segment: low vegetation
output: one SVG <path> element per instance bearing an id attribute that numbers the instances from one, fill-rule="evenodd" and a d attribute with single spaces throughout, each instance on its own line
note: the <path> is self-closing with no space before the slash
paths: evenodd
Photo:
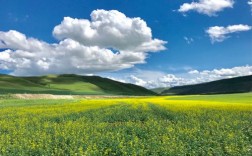
<path id="1" fill-rule="evenodd" d="M 160 94 L 164 91 L 169 89 L 169 87 L 159 87 L 161 88 L 157 88 L 149 89 L 152 91 L 158 94 Z"/>
<path id="2" fill-rule="evenodd" d="M 248 155 L 252 155 L 252 106 L 251 102 L 252 94 L 248 93 L 246 94 L 195 96 L 175 96 L 114 99 L 104 99 L 80 100 L 76 99 L 66 100 L 31 100 L 11 99 L 6 96 L 0 100 L 0 155 L 163 155 Z"/>
<path id="3" fill-rule="evenodd" d="M 178 86 L 167 89 L 161 92 L 161 94 L 166 95 L 184 95 L 211 94 L 220 94 L 237 93 L 241 93 L 252 92 L 252 75 L 247 76 L 237 77 L 234 78 L 218 80 L 216 81 L 199 84 L 190 85 L 182 86 Z"/>
<path id="4" fill-rule="evenodd" d="M 0 94 L 15 94 L 19 93 L 46 94 L 70 95 L 134 95 L 138 96 L 145 95 L 155 95 L 157 94 L 145 88 L 136 85 L 123 83 L 115 81 L 110 79 L 104 78 L 97 76 L 82 76 L 70 74 L 60 75 L 51 75 L 36 77 L 16 77 L 8 75 L 0 75 Z"/>

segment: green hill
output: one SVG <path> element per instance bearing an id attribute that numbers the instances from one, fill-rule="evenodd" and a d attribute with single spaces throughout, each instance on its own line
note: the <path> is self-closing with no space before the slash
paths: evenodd
<path id="1" fill-rule="evenodd" d="M 13 93 L 25 93 L 54 94 L 67 95 L 71 94 L 80 95 L 155 95 L 157 94 L 145 88 L 136 85 L 123 83 L 115 81 L 110 79 L 104 78 L 97 76 L 85 76 L 73 75 L 70 74 L 66 75 L 51 75 L 36 77 L 16 77 L 8 75 L 0 75 L 0 94 Z"/>
<path id="2" fill-rule="evenodd" d="M 219 94 L 234 93 L 238 93 L 251 92 L 252 90 L 252 75 L 248 76 L 246 76 L 233 78 L 220 80 L 206 83 L 191 85 L 181 86 L 173 87 L 169 89 L 162 92 L 161 94 L 163 95 L 167 95 L 171 94 L 180 95 L 200 94 Z"/>
<path id="3" fill-rule="evenodd" d="M 164 90 L 168 90 L 170 88 L 168 87 L 159 87 L 161 88 L 157 88 L 149 89 L 152 91 L 158 94 L 162 93 Z"/>

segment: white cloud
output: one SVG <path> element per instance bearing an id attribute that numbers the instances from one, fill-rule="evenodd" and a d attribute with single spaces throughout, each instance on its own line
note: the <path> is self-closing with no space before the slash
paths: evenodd
<path id="1" fill-rule="evenodd" d="M 121 51 L 131 51 L 135 52 L 150 51 L 158 51 L 163 50 L 166 48 L 162 45 L 166 43 L 166 42 L 156 39 L 152 39 L 151 29 L 147 26 L 146 22 L 139 18 L 131 18 L 127 17 L 122 13 L 118 11 L 114 10 L 109 11 L 101 10 L 96 10 L 91 13 L 91 21 L 84 19 L 74 19 L 70 17 L 65 17 L 61 24 L 55 27 L 53 31 L 53 34 L 56 38 L 61 40 L 66 38 L 70 38 L 81 43 L 82 44 L 88 46 L 98 46 L 102 48 L 112 48 Z"/>
<path id="2" fill-rule="evenodd" d="M 221 42 L 228 38 L 229 37 L 228 34 L 234 33 L 236 32 L 247 31 L 251 30 L 251 26 L 240 24 L 236 25 L 231 25 L 226 27 L 220 26 L 214 26 L 207 29 L 206 32 L 209 36 L 212 42 L 212 43 L 217 42 Z"/>
<path id="3" fill-rule="evenodd" d="M 187 73 L 191 74 L 198 74 L 200 72 L 197 70 L 192 70 Z"/>
<path id="4" fill-rule="evenodd" d="M 252 10 L 252 0 L 249 0 L 248 3 L 248 4 L 251 8 L 251 12 Z"/>
<path id="5" fill-rule="evenodd" d="M 134 84 L 141 86 L 147 86 L 148 85 L 148 81 L 143 80 L 133 75 L 130 76 L 131 80 L 135 83 Z"/>
<path id="6" fill-rule="evenodd" d="M 105 71 L 114 71 L 132 67 L 136 64 L 144 63 L 149 51 L 150 52 L 157 52 L 165 49 L 166 42 L 158 39 L 153 39 L 152 36 L 151 30 L 147 25 L 145 21 L 139 18 L 131 18 L 127 17 L 121 12 L 114 10 L 109 11 L 101 10 L 94 10 L 91 14 L 91 20 L 83 19 L 74 19 L 70 17 L 65 17 L 61 23 L 54 28 L 53 35 L 60 40 L 59 43 L 50 44 L 37 39 L 28 37 L 20 32 L 13 30 L 6 32 L 0 31 L 0 49 L 9 49 L 0 52 L 0 69 L 11 70 L 13 75 L 32 75 L 55 74 L 69 73 L 82 74 L 87 74 Z"/>
<path id="7" fill-rule="evenodd" d="M 113 80 L 118 80 L 122 82 L 130 83 L 138 85 L 149 88 L 155 88 L 160 86 L 159 82 L 157 81 L 156 80 L 166 75 L 167 74 L 161 71 L 142 70 L 138 69 L 132 69 L 129 71 L 116 72 L 108 73 L 103 73 L 99 74 L 100 76 L 115 79 Z"/>
<path id="8" fill-rule="evenodd" d="M 194 42 L 194 39 L 189 37 L 186 37 L 185 35 L 184 40 L 185 40 L 187 44 L 192 44 L 190 43 Z"/>
<path id="9" fill-rule="evenodd" d="M 125 73 L 119 76 L 114 73 L 113 77 L 118 77 L 115 79 L 118 79 L 124 82 L 131 83 L 142 86 L 147 88 L 168 87 L 178 86 L 185 85 L 202 83 L 212 81 L 223 79 L 236 77 L 241 76 L 252 75 L 252 66 L 246 65 L 248 66 L 241 66 L 230 68 L 225 68 L 209 70 L 204 70 L 200 71 L 198 70 L 191 70 L 185 73 L 173 74 L 155 71 L 150 71 L 140 70 L 136 72 L 129 73 Z"/>
<path id="10" fill-rule="evenodd" d="M 128 82 L 138 85 L 148 88 L 168 87 L 178 86 L 190 84 L 195 83 L 194 80 L 190 80 L 183 77 L 177 76 L 173 74 L 164 74 L 160 77 L 159 78 L 155 78 L 153 77 L 151 81 L 150 78 L 145 79 L 144 77 L 140 78 L 141 76 L 142 75 L 138 75 L 136 76 L 132 75 L 129 77 L 131 78 L 125 81 Z"/>
<path id="11" fill-rule="evenodd" d="M 185 82 L 184 78 L 178 77 L 172 74 L 168 74 L 158 79 L 159 82 L 162 83 L 167 84 L 167 86 L 172 87 L 170 86 L 175 86 L 180 85 Z"/>
<path id="12" fill-rule="evenodd" d="M 251 7 L 252 5 L 252 0 L 249 0 L 248 3 Z"/>
<path id="13" fill-rule="evenodd" d="M 248 66 L 249 65 L 245 66 L 241 66 L 230 68 L 226 68 L 210 70 L 206 70 L 200 71 L 196 73 L 188 72 L 190 73 L 192 77 L 197 79 L 197 83 L 207 82 L 222 79 L 236 77 L 241 76 L 252 75 L 252 66 Z"/>
<path id="14" fill-rule="evenodd" d="M 197 2 L 185 3 L 181 5 L 178 11 L 183 13 L 194 10 L 195 11 L 199 12 L 197 13 L 205 14 L 209 16 L 216 16 L 216 13 L 221 11 L 225 9 L 226 8 L 232 8 L 234 3 L 234 1 L 232 0 L 199 0 L 199 2 Z"/>

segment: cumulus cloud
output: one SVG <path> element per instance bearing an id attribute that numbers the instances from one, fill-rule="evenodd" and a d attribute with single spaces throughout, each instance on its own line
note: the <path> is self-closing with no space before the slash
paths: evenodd
<path id="1" fill-rule="evenodd" d="M 27 36 L 17 31 L 13 30 L 6 32 L 0 31 L 0 49 L 4 49 L 0 54 L 0 69 L 11 70 L 13 75 L 32 75 L 55 74 L 69 73 L 82 74 L 87 74 L 108 71 L 114 71 L 132 67 L 136 64 L 144 63 L 149 51 L 150 52 L 155 52 L 165 50 L 166 41 L 159 40 L 152 37 L 151 29 L 147 25 L 145 21 L 140 18 L 131 18 L 127 17 L 121 12 L 114 10 L 107 11 L 105 10 L 94 10 L 91 14 L 91 20 L 83 19 L 78 19 L 69 17 L 65 17 L 61 23 L 54 28 L 53 33 L 54 37 L 58 39 L 59 43 L 50 44 Z"/>
<path id="2" fill-rule="evenodd" d="M 192 70 L 187 73 L 191 74 L 198 74 L 200 72 L 197 70 Z"/>
<path id="3" fill-rule="evenodd" d="M 212 42 L 212 43 L 217 42 L 221 42 L 228 38 L 229 37 L 228 35 L 232 33 L 238 32 L 247 31 L 251 30 L 251 26 L 240 24 L 236 25 L 231 25 L 226 27 L 220 26 L 214 26 L 207 29 L 206 32 L 209 36 Z"/>
<path id="4" fill-rule="evenodd" d="M 252 75 L 252 66 L 247 66 L 241 66 L 230 68 L 225 68 L 209 70 L 205 70 L 201 71 L 195 70 L 188 71 L 188 73 L 182 74 L 181 76 L 169 75 L 168 73 L 168 77 L 166 82 L 168 82 L 168 86 L 178 86 L 185 85 L 202 83 L 212 81 L 223 79 L 236 77 L 241 76 Z M 162 81 L 160 82 L 165 82 L 163 81 Z"/>
<path id="5" fill-rule="evenodd" d="M 179 86 L 184 85 L 197 83 L 196 82 L 196 80 L 192 79 L 184 78 L 186 77 L 179 76 L 172 74 L 163 74 L 161 77 L 157 78 L 153 78 L 152 80 L 148 80 L 149 78 L 142 77 L 141 75 L 131 75 L 128 80 L 126 77 L 125 83 L 126 82 L 132 83 L 134 84 L 148 88 L 168 87 Z"/>
<path id="6" fill-rule="evenodd" d="M 147 86 L 151 84 L 149 84 L 150 82 L 137 77 L 133 75 L 131 75 L 130 78 L 134 83 L 135 84 L 141 86 L 145 86 L 146 87 Z"/>
<path id="7" fill-rule="evenodd" d="M 218 15 L 216 13 L 221 11 L 225 9 L 226 8 L 232 8 L 234 3 L 234 1 L 232 0 L 199 0 L 199 2 L 195 2 L 187 3 L 182 4 L 178 10 L 180 12 L 184 13 L 190 11 L 197 11 L 198 13 L 205 14 L 209 16 L 214 16 Z"/>
<path id="8" fill-rule="evenodd" d="M 248 3 L 248 5 L 252 6 L 252 0 L 249 0 Z"/>
<path id="9" fill-rule="evenodd" d="M 252 66 L 248 66 L 249 65 L 245 66 L 241 66 L 230 68 L 226 68 L 210 70 L 206 70 L 194 72 L 190 71 L 189 72 L 193 77 L 197 79 L 197 83 L 199 83 L 211 81 L 228 78 L 236 77 L 241 76 L 252 75 Z"/>
<path id="10" fill-rule="evenodd" d="M 250 6 L 252 12 L 252 0 L 249 0 L 248 3 L 249 7 Z"/>
<path id="11" fill-rule="evenodd" d="M 184 78 L 178 77 L 172 74 L 168 74 L 158 79 L 159 82 L 164 84 L 168 84 L 166 85 L 170 87 L 173 86 L 177 86 L 183 84 L 183 82 L 185 82 Z"/>
<path id="12" fill-rule="evenodd" d="M 155 71 L 149 71 L 139 70 L 142 72 L 139 72 L 127 73 L 116 78 L 121 81 L 131 83 L 148 88 L 167 87 L 179 86 L 186 85 L 195 84 L 213 81 L 223 79 L 236 77 L 241 76 L 252 75 L 252 66 L 247 65 L 245 66 L 241 66 L 230 68 L 225 68 L 209 70 L 201 70 L 203 71 L 195 70 L 191 70 L 185 73 L 174 74 Z M 116 77 L 116 75 L 113 76 Z"/>
<path id="13" fill-rule="evenodd" d="M 74 19 L 70 17 L 65 17 L 61 24 L 55 27 L 53 31 L 53 34 L 56 38 L 61 40 L 66 38 L 70 38 L 83 44 L 87 46 L 98 46 L 102 48 L 113 48 L 122 51 L 122 50 L 129 51 L 139 52 L 146 51 L 160 51 L 166 48 L 162 45 L 166 42 L 156 39 L 152 39 L 151 29 L 147 26 L 146 22 L 139 18 L 128 18 L 122 13 L 118 11 L 114 10 L 109 11 L 101 10 L 96 10 L 91 13 L 91 21 L 84 19 Z"/>

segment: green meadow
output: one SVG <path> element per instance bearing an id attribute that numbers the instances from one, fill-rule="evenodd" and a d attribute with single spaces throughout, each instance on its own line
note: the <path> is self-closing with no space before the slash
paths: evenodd
<path id="1" fill-rule="evenodd" d="M 57 75 L 52 75 L 32 77 L 15 77 L 10 75 L 6 75 L 0 74 L 0 94 L 23 94 L 27 93 L 34 94 L 43 94 L 66 95 L 135 95 L 133 96 L 142 95 L 157 95 L 157 94 L 145 88 L 131 84 L 122 83 L 110 79 L 104 78 L 97 76 L 83 76 L 71 74 Z"/>
<path id="2" fill-rule="evenodd" d="M 107 99 L 71 99 L 73 100 L 14 99 L 6 95 L 1 96 L 0 105 L 0 156 L 11 155 L 119 155 L 217 155 L 241 155 L 243 156 L 252 154 L 252 93 L 244 94 L 210 95 L 196 96 L 172 96 L 150 97 L 119 98 Z"/>

